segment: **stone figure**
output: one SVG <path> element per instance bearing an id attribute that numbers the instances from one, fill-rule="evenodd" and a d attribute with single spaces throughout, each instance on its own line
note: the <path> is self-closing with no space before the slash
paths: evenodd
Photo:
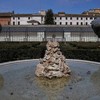
<path id="1" fill-rule="evenodd" d="M 46 44 L 47 50 L 45 52 L 44 58 L 42 59 L 40 59 L 40 63 L 37 65 L 35 73 L 37 75 L 35 76 L 42 77 L 52 78 L 57 77 L 66 77 L 70 76 L 71 72 L 71 71 L 67 64 L 66 63 L 65 57 L 63 56 L 59 48 L 59 43 L 55 41 L 48 41 L 47 46 Z"/>
<path id="2" fill-rule="evenodd" d="M 100 38 L 100 18 L 96 18 L 95 20 L 91 22 L 91 25 L 96 35 Z"/>

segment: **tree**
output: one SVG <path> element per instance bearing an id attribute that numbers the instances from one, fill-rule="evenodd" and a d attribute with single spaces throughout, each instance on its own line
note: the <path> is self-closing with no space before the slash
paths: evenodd
<path id="1" fill-rule="evenodd" d="M 100 38 L 100 18 L 95 19 L 94 21 L 92 21 L 91 25 L 96 35 Z"/>
<path id="2" fill-rule="evenodd" d="M 0 34 L 2 30 L 2 25 L 0 23 Z"/>
<path id="3" fill-rule="evenodd" d="M 53 12 L 50 8 L 46 13 L 45 20 L 45 24 L 48 25 L 54 25 L 54 23 Z"/>

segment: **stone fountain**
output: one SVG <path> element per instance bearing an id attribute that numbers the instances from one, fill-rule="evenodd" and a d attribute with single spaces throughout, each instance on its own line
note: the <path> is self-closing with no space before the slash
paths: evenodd
<path id="1" fill-rule="evenodd" d="M 64 59 L 62 64 L 64 64 L 66 65 L 65 69 L 64 66 L 58 66 L 60 67 L 54 66 L 52 69 L 52 64 L 50 65 L 49 63 L 49 67 L 42 65 L 47 63 L 45 62 L 49 60 L 44 61 L 42 60 L 45 60 L 45 56 L 49 54 L 47 53 L 51 53 L 51 51 L 47 49 L 46 53 L 43 59 L 39 61 L 38 59 L 34 59 L 26 60 L 15 61 L 3 63 L 0 64 L 0 100 L 81 100 L 100 100 L 100 63 L 98 62 L 84 61 L 86 60 L 67 59 L 65 64 Z M 40 70 L 41 74 L 37 73 L 35 68 L 41 65 L 42 66 Z M 63 55 L 62 57 L 61 54 L 57 57 L 61 60 L 64 56 Z M 62 78 L 53 78 L 54 77 L 58 77 L 59 73 L 60 74 Z M 35 73 L 36 74 L 43 77 L 36 77 Z M 70 70 L 69 68 L 66 64 L 67 62 L 70 67 Z M 52 77 L 52 79 L 46 78 L 47 76 L 51 78 Z M 70 75 L 70 72 L 71 74 L 71 76 L 70 77 L 66 77 Z M 60 50 L 58 50 L 54 53 L 56 53 Z M 56 63 L 56 59 L 55 61 L 54 62 L 55 65 Z M 59 69 L 54 69 L 56 67 Z M 49 74 L 52 72 L 53 72 L 53 74 Z M 56 41 L 57 45 L 59 44 Z M 54 45 L 55 42 L 53 42 L 53 44 Z M 61 58 L 59 58 L 60 56 L 61 56 Z M 60 63 L 57 63 L 59 65 Z M 39 70 L 40 69 L 36 70 L 39 71 Z M 52 42 L 48 42 L 51 43 L 52 43 Z M 46 67 L 48 68 L 43 68 Z M 71 72 L 70 71 L 71 68 Z M 47 72 L 48 70 L 48 74 Z"/>
<path id="2" fill-rule="evenodd" d="M 59 43 L 55 41 L 48 41 L 47 46 L 46 44 L 47 50 L 45 52 L 44 58 L 42 59 L 40 59 L 40 63 L 37 65 L 36 70 L 35 72 L 36 76 L 41 77 L 46 77 L 51 79 L 52 78 L 57 77 L 61 78 L 59 77 L 66 77 L 70 76 L 71 72 L 71 71 L 67 64 L 66 65 L 66 61 L 64 55 L 62 55 L 62 54 L 59 47 Z"/>

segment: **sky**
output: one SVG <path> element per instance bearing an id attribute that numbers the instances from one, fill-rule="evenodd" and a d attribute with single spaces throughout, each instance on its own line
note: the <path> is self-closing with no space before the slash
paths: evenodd
<path id="1" fill-rule="evenodd" d="M 41 10 L 45 10 L 52 9 L 54 13 L 60 12 L 73 13 L 73 14 L 76 13 L 74 14 L 83 13 L 81 12 L 86 11 L 90 9 L 96 8 L 100 8 L 100 0 L 0 0 L 0 12 L 10 12 L 14 11 L 16 13 L 37 13 Z"/>

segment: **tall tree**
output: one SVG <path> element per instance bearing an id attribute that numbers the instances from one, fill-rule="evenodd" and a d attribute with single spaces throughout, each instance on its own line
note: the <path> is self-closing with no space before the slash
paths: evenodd
<path id="1" fill-rule="evenodd" d="M 2 25 L 0 23 L 0 34 L 2 30 Z"/>
<path id="2" fill-rule="evenodd" d="M 48 9 L 48 11 L 46 13 L 45 20 L 45 24 L 48 25 L 54 25 L 54 22 L 53 13 L 52 9 Z"/>

